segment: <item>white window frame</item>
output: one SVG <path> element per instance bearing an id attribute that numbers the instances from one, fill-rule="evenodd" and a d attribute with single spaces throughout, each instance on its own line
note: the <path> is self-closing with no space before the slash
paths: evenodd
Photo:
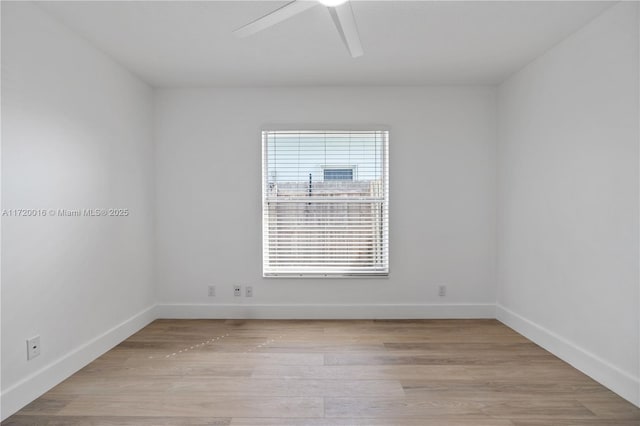
<path id="1" fill-rule="evenodd" d="M 389 262 L 389 142 L 389 129 L 343 130 L 297 130 L 293 128 L 282 130 L 275 128 L 270 128 L 262 130 L 262 201 L 263 223 L 263 277 L 335 278 L 340 277 L 387 277 L 390 271 Z M 268 187 L 270 183 L 268 156 L 268 135 L 278 132 L 321 133 L 374 133 L 380 136 L 382 145 L 381 152 L 380 166 L 382 170 L 382 196 L 371 201 L 372 205 L 378 203 L 381 212 L 379 216 L 381 226 L 379 248 L 376 246 L 382 260 L 369 268 L 346 268 L 342 270 L 329 269 L 325 270 L 318 266 L 313 270 L 302 268 L 304 270 L 288 270 L 281 268 L 276 264 L 270 263 L 270 243 L 273 239 L 269 230 L 269 223 L 270 217 L 268 212 L 269 204 L 275 200 L 268 197 Z M 323 176 L 325 168 L 352 168 L 354 181 L 357 179 L 358 166 L 353 164 L 349 165 L 339 164 L 323 164 L 318 167 L 323 170 Z M 368 202 L 368 200 L 359 200 L 354 202 Z M 313 202 L 322 202 L 320 199 Z"/>

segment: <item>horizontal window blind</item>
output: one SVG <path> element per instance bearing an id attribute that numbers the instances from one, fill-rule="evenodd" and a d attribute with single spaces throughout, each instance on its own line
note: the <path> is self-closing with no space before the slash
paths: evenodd
<path id="1" fill-rule="evenodd" d="M 263 276 L 322 276 L 387 275 L 389 271 L 389 224 L 388 131 L 263 131 Z"/>

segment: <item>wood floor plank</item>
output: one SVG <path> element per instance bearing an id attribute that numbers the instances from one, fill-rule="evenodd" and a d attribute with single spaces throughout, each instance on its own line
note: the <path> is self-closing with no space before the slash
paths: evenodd
<path id="1" fill-rule="evenodd" d="M 320 353 L 304 353 L 300 354 L 290 353 L 279 353 L 275 354 L 262 352 L 244 352 L 236 353 L 210 352 L 205 349 L 190 349 L 181 349 L 155 357 L 149 357 L 144 362 L 145 366 L 151 368 L 165 368 L 167 363 L 173 362 L 173 358 L 179 358 L 180 362 L 190 365 L 209 364 L 221 366 L 230 366 L 240 365 L 246 367 L 265 365 L 324 365 L 324 355 Z M 130 359 L 124 361 L 124 365 L 136 365 L 140 363 L 140 359 Z"/>
<path id="2" fill-rule="evenodd" d="M 121 364 L 111 362 L 91 365 L 76 373 L 82 376 L 101 377 L 110 376 L 124 377 L 137 376 L 144 380 L 145 377 L 150 378 L 161 375 L 183 376 L 187 375 L 213 377 L 248 377 L 252 375 L 253 368 L 249 366 L 240 366 L 218 365 L 205 362 L 182 362 L 178 359 L 162 364 L 158 363 L 146 365 L 142 364 L 134 366 L 122 366 Z"/>
<path id="3" fill-rule="evenodd" d="M 52 416 L 57 414 L 72 401 L 75 399 L 75 395 L 66 395 L 59 397 L 46 394 L 32 402 L 23 408 L 20 412 L 26 414 L 46 416 Z"/>
<path id="4" fill-rule="evenodd" d="M 368 365 L 366 366 L 311 366 L 307 367 L 293 366 L 260 366 L 254 369 L 252 377 L 259 378 L 275 378 L 280 377 L 310 379 L 333 379 L 366 380 L 395 380 L 409 379 L 417 377 L 423 377 L 435 379 L 442 378 L 455 378 L 465 380 L 472 380 L 472 377 L 464 366 L 420 365 L 395 365 L 388 366 Z"/>
<path id="5" fill-rule="evenodd" d="M 231 426 L 513 426 L 512 422 L 508 420 L 496 419 L 488 419 L 484 416 L 482 417 L 470 417 L 465 419 L 451 418 L 447 418 L 445 423 L 440 419 L 410 418 L 313 418 L 297 419 L 275 418 L 236 418 L 232 419 Z"/>
<path id="6" fill-rule="evenodd" d="M 490 419 L 482 412 L 483 404 L 471 400 L 463 401 L 441 400 L 427 400 L 420 398 L 409 399 L 405 398 L 325 398 L 325 417 L 363 417 L 367 418 L 388 417 L 403 418 L 403 417 L 440 419 L 448 417 L 469 417 Z"/>
<path id="7" fill-rule="evenodd" d="M 639 426 L 638 422 L 634 420 L 629 420 L 609 419 L 605 420 L 601 418 L 591 419 L 553 419 L 552 424 L 548 418 L 542 419 L 531 418 L 529 419 L 518 419 L 512 421 L 513 426 L 549 426 L 550 424 L 554 426 Z"/>
<path id="8" fill-rule="evenodd" d="M 142 426 L 231 426 L 231 418 L 191 417 L 142 417 L 120 416 L 101 416 L 97 417 L 89 416 L 70 416 L 40 417 L 24 415 L 16 415 L 1 424 L 9 426 L 119 426 L 129 426 L 133 425 Z"/>
<path id="9" fill-rule="evenodd" d="M 639 426 L 640 424 L 640 409 L 639 409 L 629 402 L 624 400 L 609 392 L 603 395 L 588 395 L 581 398 L 582 404 L 596 414 L 599 418 L 606 419 L 620 419 L 636 421 Z"/>
<path id="10" fill-rule="evenodd" d="M 506 352 L 487 351 L 487 353 L 478 353 L 447 351 L 432 352 L 417 354 L 409 354 L 404 352 L 384 353 L 335 353 L 325 354 L 324 365 L 494 365 L 498 364 L 505 365 L 540 364 L 546 364 L 558 361 L 549 354 L 539 353 L 526 355 L 522 354 L 510 354 Z"/>
<path id="11" fill-rule="evenodd" d="M 551 363 L 543 365 L 530 365 L 526 363 L 519 365 L 500 365 L 464 366 L 465 371 L 474 379 L 478 381 L 513 382 L 515 381 L 553 384 L 558 381 L 562 381 L 566 383 L 579 384 L 593 383 L 594 381 L 587 376 L 565 363 L 562 362 L 558 363 Z"/>
<path id="12" fill-rule="evenodd" d="M 1 425 L 84 426 L 153 426 L 277 426 L 445 426 L 640 426 L 640 410 L 577 370 L 495 320 L 324 320 L 320 321 L 258 320 L 158 320 L 141 330 L 15 414 Z"/>
<path id="13" fill-rule="evenodd" d="M 401 397 L 405 395 L 403 388 L 397 380 L 328 380 L 284 379 L 261 379 L 237 377 L 233 378 L 216 378 L 159 376 L 150 381 L 142 380 L 138 377 L 94 379 L 90 378 L 79 379 L 62 383 L 49 392 L 50 397 L 68 397 L 88 395 L 111 395 L 124 393 L 135 394 L 178 394 L 205 393 L 209 395 L 230 395 L 261 396 L 266 395 L 282 397 L 306 396 L 310 397 L 345 396 L 388 396 Z"/>
<path id="14" fill-rule="evenodd" d="M 401 381 L 405 394 L 410 397 L 434 398 L 440 396 L 458 395 L 466 393 L 469 397 L 518 398 L 528 399 L 535 398 L 568 398 L 581 400 L 585 398 L 601 396 L 608 397 L 612 392 L 594 382 L 588 381 L 584 383 L 560 382 L 539 382 L 514 380 L 490 381 L 470 381 L 413 379 Z"/>
<path id="15" fill-rule="evenodd" d="M 195 398 L 191 395 L 157 394 L 144 394 L 138 393 L 134 399 L 127 395 L 116 396 L 90 395 L 76 398 L 59 411 L 58 414 L 76 416 L 109 416 L 115 413 L 125 413 L 130 416 L 161 417 L 167 416 L 176 417 L 235 417 L 240 416 L 263 417 L 322 417 L 324 412 L 324 402 L 322 397 L 303 397 L 241 396 L 203 395 L 199 398 Z"/>
<path id="16" fill-rule="evenodd" d="M 494 418 L 507 418 L 511 419 L 528 418 L 545 418 L 549 421 L 555 421 L 559 419 L 582 419 L 591 420 L 597 417 L 594 413 L 578 401 L 567 398 L 565 399 L 545 399 L 510 401 L 494 401 L 486 402 L 482 412 Z"/>
<path id="17" fill-rule="evenodd" d="M 517 418 L 530 416 L 557 419 L 567 418 L 574 419 L 595 419 L 595 414 L 578 402 L 569 400 L 565 401 L 550 400 L 542 402 L 538 401 L 534 403 L 522 401 L 488 401 L 477 398 L 435 399 L 413 398 L 325 398 L 325 417 L 408 417 L 445 418 L 450 416 L 469 417 L 480 417 L 484 415 L 488 418 Z"/>

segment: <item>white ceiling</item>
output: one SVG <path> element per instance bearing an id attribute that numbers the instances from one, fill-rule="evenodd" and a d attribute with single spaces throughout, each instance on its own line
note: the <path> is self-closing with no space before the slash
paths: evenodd
<path id="1" fill-rule="evenodd" d="M 288 2 L 284 1 L 145 1 L 105 1 L 38 2 L 41 7 L 152 85 L 164 87 L 286 85 L 403 85 L 464 83 L 469 84 L 497 83 L 600 14 L 612 2 L 542 1 L 523 2 L 399 1 L 351 1 L 365 52 L 364 57 L 352 59 L 341 41 L 326 8 L 318 6 L 251 37 L 242 39 L 232 36 L 233 30 Z"/>

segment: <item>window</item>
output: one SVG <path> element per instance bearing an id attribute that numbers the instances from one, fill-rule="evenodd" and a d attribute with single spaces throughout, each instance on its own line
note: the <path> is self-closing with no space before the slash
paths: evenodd
<path id="1" fill-rule="evenodd" d="M 389 268 L 388 183 L 388 131 L 264 131 L 262 135 L 263 143 L 263 276 L 333 276 L 388 275 Z"/>
<path id="2" fill-rule="evenodd" d="M 324 168 L 324 181 L 337 180 L 346 180 L 353 181 L 353 168 Z"/>

